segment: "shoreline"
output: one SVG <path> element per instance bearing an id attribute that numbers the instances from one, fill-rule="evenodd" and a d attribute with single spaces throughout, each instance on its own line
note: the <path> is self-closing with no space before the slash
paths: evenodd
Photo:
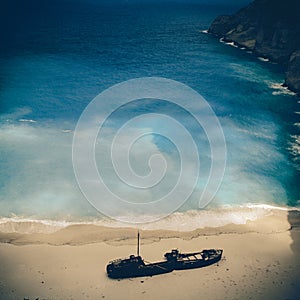
<path id="1" fill-rule="evenodd" d="M 105 268 L 108 262 L 117 258 L 126 257 L 136 252 L 136 229 L 120 228 L 102 228 L 95 226 L 71 226 L 51 234 L 26 234 L 16 237 L 16 233 L 1 233 L 0 256 L 2 267 L 0 274 L 0 299 L 157 299 L 219 299 L 297 299 L 300 281 L 299 277 L 300 247 L 300 211 L 278 211 L 275 215 L 265 217 L 256 221 L 249 221 L 243 225 L 227 225 L 222 227 L 199 229 L 191 232 L 161 231 L 141 230 L 141 254 L 146 262 L 161 261 L 164 253 L 174 248 L 184 252 L 213 248 L 222 248 L 224 251 L 222 260 L 217 264 L 204 268 L 182 271 L 173 271 L 172 273 L 155 276 L 116 280 L 109 279 L 106 275 Z"/>
<path id="2" fill-rule="evenodd" d="M 255 233 L 268 234 L 289 231 L 292 227 L 287 216 L 293 213 L 295 219 L 300 219 L 300 210 L 286 210 L 277 208 L 264 211 L 264 213 L 258 210 L 258 215 L 253 219 L 249 218 L 243 223 L 227 223 L 221 226 L 207 226 L 191 230 L 172 230 L 164 228 L 149 228 L 143 224 L 130 226 L 129 224 L 121 224 L 124 226 L 117 226 L 118 222 L 113 226 L 105 226 L 101 224 L 93 223 L 76 223 L 60 228 L 50 228 L 36 221 L 14 221 L 12 225 L 8 219 L 7 223 L 0 224 L 0 243 L 7 243 L 17 245 L 46 244 L 58 246 L 63 245 L 71 245 L 75 246 L 103 242 L 117 244 L 125 241 L 131 244 L 135 242 L 137 230 L 140 231 L 145 242 L 158 241 L 163 239 L 178 238 L 186 240 L 191 240 L 203 236 L 211 236 L 225 234 L 240 234 Z M 211 215 L 210 217 L 216 219 L 216 224 L 220 215 Z M 237 211 L 230 217 L 236 218 Z"/>
<path id="3" fill-rule="evenodd" d="M 250 203 L 242 205 L 227 205 L 212 207 L 208 207 L 208 209 L 199 210 L 193 209 L 181 212 L 175 212 L 163 218 L 156 216 L 152 217 L 158 221 L 139 223 L 131 223 L 135 216 L 120 217 L 120 220 L 129 220 L 129 222 L 115 220 L 104 216 L 99 218 L 97 217 L 86 217 L 75 219 L 58 219 L 29 217 L 14 215 L 7 217 L 0 217 L 0 232 L 9 233 L 53 233 L 70 226 L 91 225 L 110 228 L 132 228 L 142 230 L 163 230 L 185 232 L 190 232 L 198 229 L 223 227 L 224 225 L 234 224 L 238 225 L 245 224 L 249 221 L 254 221 L 281 211 L 300 211 L 300 207 L 284 206 L 276 206 L 268 204 Z M 147 220 L 152 216 L 146 216 Z"/>
<path id="4" fill-rule="evenodd" d="M 228 46 L 239 49 L 239 50 L 244 51 L 250 55 L 253 55 L 258 60 L 264 63 L 275 64 L 280 64 L 276 61 L 272 60 L 270 56 L 264 55 L 263 57 L 260 53 L 255 53 L 252 49 L 244 45 L 242 45 L 235 41 L 230 39 L 226 39 L 222 36 L 216 35 L 212 33 L 208 32 L 208 29 L 206 34 L 210 34 L 218 38 L 219 38 L 219 42 Z M 274 95 L 278 95 L 283 94 L 292 96 L 296 96 L 300 97 L 300 93 L 296 91 L 286 84 L 286 77 L 283 82 L 279 83 L 273 82 L 269 87 L 274 90 L 272 93 Z M 287 71 L 286 71 L 282 74 L 284 75 Z"/>

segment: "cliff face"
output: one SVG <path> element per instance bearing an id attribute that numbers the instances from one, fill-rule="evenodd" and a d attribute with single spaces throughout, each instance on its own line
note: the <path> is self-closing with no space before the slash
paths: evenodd
<path id="1" fill-rule="evenodd" d="M 286 75 L 286 85 L 300 96 L 300 4 L 299 0 L 256 0 L 232 16 L 220 16 L 216 18 L 209 28 L 209 32 L 219 37 L 223 37 L 225 41 L 234 42 L 239 45 L 247 48 L 253 51 L 256 55 L 268 58 L 285 66 L 287 70 Z"/>

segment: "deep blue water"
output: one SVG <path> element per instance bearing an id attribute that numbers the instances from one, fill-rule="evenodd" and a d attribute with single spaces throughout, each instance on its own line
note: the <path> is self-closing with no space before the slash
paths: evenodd
<path id="1" fill-rule="evenodd" d="M 227 148 L 227 166 L 223 183 L 211 205 L 258 203 L 296 206 L 300 198 L 299 187 L 299 113 L 299 98 L 278 87 L 285 78 L 280 66 L 259 60 L 249 53 L 221 43 L 213 37 L 203 32 L 217 15 L 234 12 L 240 7 L 192 4 L 107 4 L 48 1 L 35 2 L 31 1 L 31 5 L 8 6 L 9 15 L 1 21 L 9 25 L 3 34 L 0 59 L 0 103 L 1 107 L 0 124 L 0 216 L 18 215 L 48 218 L 75 218 L 79 216 L 94 216 L 98 214 L 81 194 L 74 177 L 72 165 L 72 139 L 76 123 L 86 105 L 99 93 L 113 85 L 133 78 L 155 76 L 172 79 L 186 84 L 202 95 L 209 103 L 218 117 L 224 131 Z M 118 113 L 115 122 L 131 114 L 173 111 L 161 103 L 146 103 L 141 107 L 130 107 Z M 162 153 L 174 150 L 164 138 L 150 142 Z M 179 209 L 184 211 L 197 208 L 197 193 Z M 149 140 L 140 146 L 147 149 Z M 208 170 L 204 159 L 204 170 Z M 200 183 L 198 189 L 204 188 Z"/>

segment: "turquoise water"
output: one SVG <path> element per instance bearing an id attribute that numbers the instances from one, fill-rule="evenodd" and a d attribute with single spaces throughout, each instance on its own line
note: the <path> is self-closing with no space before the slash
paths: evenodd
<path id="1" fill-rule="evenodd" d="M 38 14 L 29 7 L 14 15 L 23 26 L 11 26 L 6 32 L 0 55 L 0 101 L 1 105 L 0 126 L 0 217 L 16 216 L 45 219 L 74 220 L 102 217 L 83 196 L 76 182 L 72 165 L 72 140 L 76 123 L 86 105 L 103 90 L 123 81 L 139 77 L 156 76 L 172 79 L 186 84 L 202 95 L 209 103 L 218 117 L 225 135 L 227 150 L 227 165 L 222 184 L 213 201 L 207 209 L 227 205 L 232 206 L 253 203 L 287 206 L 297 206 L 299 202 L 299 98 L 280 87 L 285 77 L 280 66 L 259 60 L 251 54 L 223 43 L 203 32 L 218 14 L 234 12 L 238 7 L 173 4 L 128 4 L 102 5 L 95 3 L 67 3 L 52 2 L 49 7 L 39 7 Z M 128 106 L 114 116 L 113 124 L 142 113 L 157 112 L 163 113 L 170 112 L 183 120 L 189 116 L 171 107 L 166 107 L 163 102 L 146 102 L 141 106 Z M 138 146 L 146 153 L 152 148 L 164 155 L 173 152 L 173 146 L 165 139 L 157 137 L 143 142 Z M 203 182 L 199 182 L 197 190 L 178 211 L 198 210 L 199 193 L 203 187 Z M 203 157 L 203 176 L 209 172 L 208 160 Z M 198 147 L 207 147 L 200 134 Z M 140 167 L 142 157 L 136 159 L 136 169 Z M 198 130 L 191 122 L 191 130 L 195 135 Z M 119 183 L 112 181 L 111 185 L 117 187 Z M 179 163 L 174 163 L 175 171 Z M 148 193 L 149 200 L 154 195 Z M 172 176 L 169 184 L 175 180 Z M 164 192 L 163 188 L 156 195 Z M 171 158 L 177 160 L 178 155 Z"/>

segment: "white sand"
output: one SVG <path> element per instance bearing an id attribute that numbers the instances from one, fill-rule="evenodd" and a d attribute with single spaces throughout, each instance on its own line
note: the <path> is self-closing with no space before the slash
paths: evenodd
<path id="1" fill-rule="evenodd" d="M 136 253 L 135 238 L 136 230 L 124 229 L 110 229 L 93 226 L 72 226 L 52 234 L 28 234 L 0 233 L 0 260 L 1 264 L 0 281 L 0 299 L 124 299 L 268 299 L 299 299 L 300 280 L 299 276 L 300 248 L 299 229 L 296 225 L 292 231 L 288 213 L 283 211 L 245 225 L 228 225 L 222 228 L 212 229 L 203 229 L 185 233 L 162 231 L 142 231 L 141 256 L 148 261 L 160 261 L 164 253 L 174 248 L 178 248 L 182 251 L 196 251 L 206 248 L 224 248 L 224 257 L 218 264 L 199 269 L 179 271 L 157 276 L 118 280 L 109 279 L 106 275 L 105 267 L 110 260 Z"/>

